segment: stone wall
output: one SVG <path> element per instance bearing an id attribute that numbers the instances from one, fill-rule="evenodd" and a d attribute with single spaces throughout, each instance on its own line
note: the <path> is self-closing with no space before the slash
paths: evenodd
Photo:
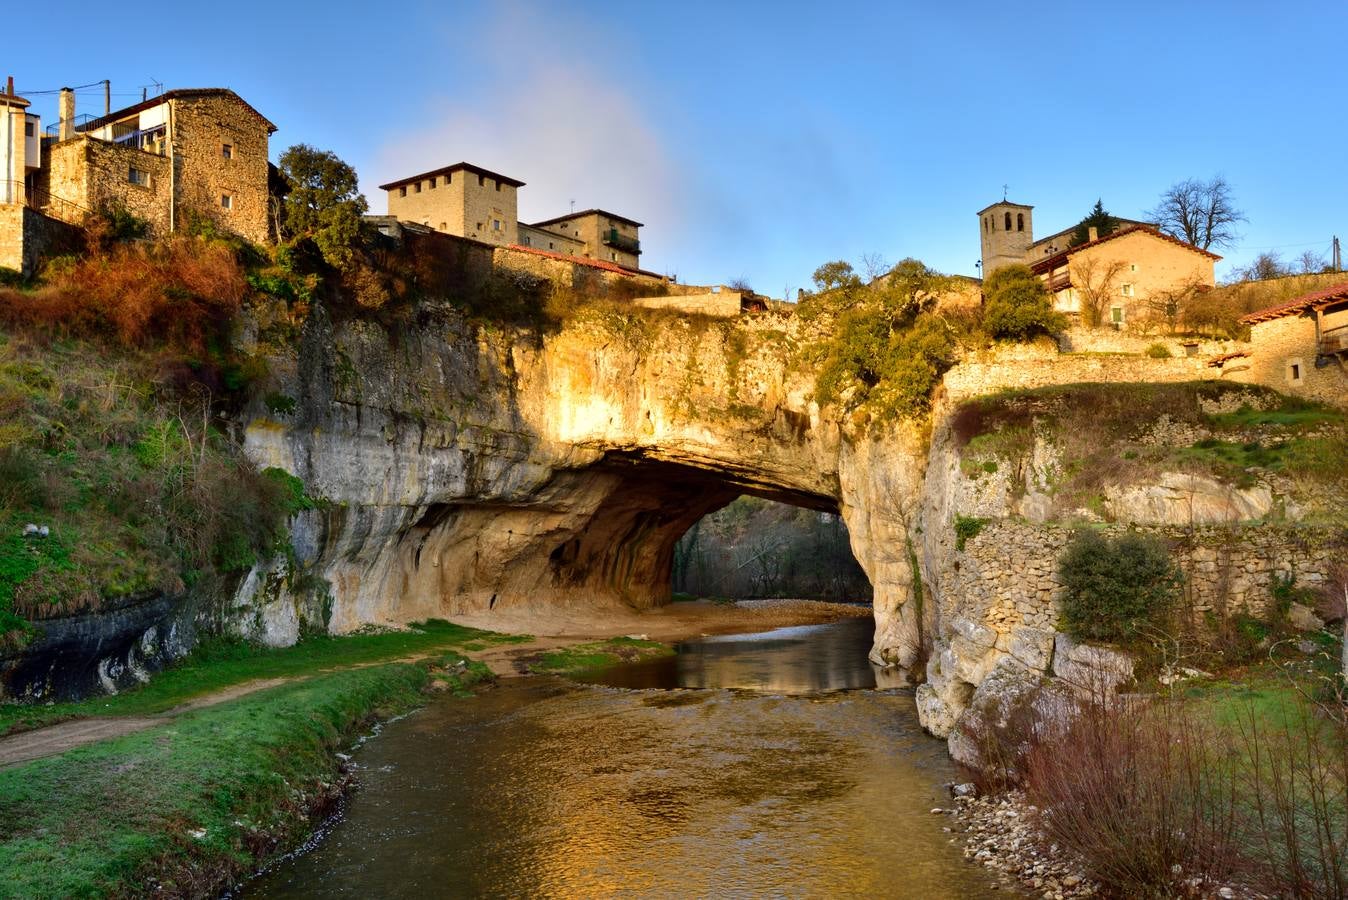
<path id="1" fill-rule="evenodd" d="M 642 308 L 655 309 L 670 309 L 682 312 L 724 318 L 738 317 L 742 312 L 743 294 L 737 291 L 723 290 L 715 292 L 633 299 L 633 304 Z"/>
<path id="2" fill-rule="evenodd" d="M 948 397 L 956 401 L 1013 389 L 1019 390 L 1078 383 L 1182 382 L 1217 378 L 1218 370 L 1208 367 L 1203 357 L 1158 359 L 1141 356 L 1090 355 L 1060 354 L 1054 348 L 1042 349 L 1022 346 L 987 352 L 970 357 L 945 374 L 943 385 Z"/>
<path id="3" fill-rule="evenodd" d="M 28 277 L 39 271 L 43 260 L 52 256 L 79 252 L 83 246 L 83 235 L 79 228 L 49 217 L 38 211 L 18 204 L 2 204 L 0 208 L 0 266 L 19 272 Z"/>
<path id="4" fill-rule="evenodd" d="M 185 227 L 196 217 L 259 244 L 272 239 L 269 185 L 269 127 L 266 121 L 238 98 L 227 94 L 175 98 L 171 101 L 173 138 L 179 162 L 177 207 L 178 227 Z M 231 199 L 228 208 L 221 201 L 225 195 Z M 229 157 L 224 156 L 225 144 L 230 146 Z"/>

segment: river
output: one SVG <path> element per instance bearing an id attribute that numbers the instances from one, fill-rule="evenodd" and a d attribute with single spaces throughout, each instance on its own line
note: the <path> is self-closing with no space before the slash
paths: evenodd
<path id="1" fill-rule="evenodd" d="M 512 680 L 469 700 L 446 698 L 389 725 L 355 754 L 361 786 L 342 815 L 307 852 L 292 857 L 244 886 L 243 897 L 493 897 L 982 897 L 993 888 L 988 874 L 963 860 L 960 847 L 943 829 L 951 820 L 930 810 L 951 803 L 942 785 L 957 777 L 941 743 L 920 731 L 910 689 L 874 690 L 875 672 L 866 661 L 872 623 L 863 620 L 685 642 L 675 657 L 613 669 L 586 685 L 544 677 Z"/>

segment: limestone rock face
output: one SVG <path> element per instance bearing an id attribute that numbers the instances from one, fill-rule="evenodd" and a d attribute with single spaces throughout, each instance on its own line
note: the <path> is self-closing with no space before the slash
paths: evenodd
<path id="1" fill-rule="evenodd" d="M 1186 473 L 1168 472 L 1162 474 L 1156 484 L 1117 486 L 1106 491 L 1105 508 L 1118 521 L 1146 524 L 1178 525 L 1234 523 L 1262 518 L 1273 509 L 1273 494 L 1266 485 L 1243 489 L 1221 483 L 1212 478 Z"/>
<path id="2" fill-rule="evenodd" d="M 1076 706 L 1063 687 L 1038 672 L 1028 669 L 1013 657 L 1002 656 L 969 699 L 967 710 L 958 719 L 949 733 L 948 748 L 953 759 L 966 767 L 1014 782 L 1022 778 L 1023 758 L 1030 745 L 1060 733 L 1070 721 Z"/>
<path id="3" fill-rule="evenodd" d="M 673 546 L 692 523 L 744 492 L 842 515 L 874 590 L 877 662 L 910 666 L 919 658 L 926 628 L 913 602 L 916 558 L 909 545 L 926 461 L 923 439 L 915 428 L 853 433 L 812 403 L 813 378 L 792 366 L 788 338 L 794 319 L 770 314 L 725 321 L 598 309 L 575 316 L 557 331 L 545 333 L 473 325 L 447 304 L 422 303 L 414 326 L 387 327 L 365 319 L 334 322 L 315 312 L 297 348 L 268 359 L 273 381 L 263 392 L 295 398 L 295 412 L 279 416 L 256 403 L 244 425 L 246 451 L 259 466 L 277 466 L 300 477 L 322 504 L 296 524 L 294 573 L 253 572 L 237 599 L 248 633 L 285 643 L 320 609 L 323 627 L 340 634 L 370 623 L 391 624 L 508 607 L 648 607 L 669 601 Z M 323 604 L 297 595 L 295 584 L 322 585 Z"/>
<path id="4" fill-rule="evenodd" d="M 1053 674 L 1068 683 L 1072 688 L 1080 693 L 1104 697 L 1114 694 L 1120 687 L 1132 682 L 1134 677 L 1134 660 L 1128 655 L 1118 650 L 1076 642 L 1066 634 L 1058 633 L 1056 637 L 1053 659 Z"/>

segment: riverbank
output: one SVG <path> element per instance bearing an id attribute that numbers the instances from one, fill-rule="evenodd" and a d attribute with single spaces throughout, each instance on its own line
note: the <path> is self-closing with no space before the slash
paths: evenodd
<path id="1" fill-rule="evenodd" d="M 865 613 L 864 608 L 796 601 L 743 603 L 681 602 L 673 615 L 649 613 L 592 626 L 586 635 L 572 619 L 573 635 L 507 635 L 440 621 L 421 623 L 403 630 L 309 639 L 291 648 L 267 649 L 237 642 L 212 642 L 136 691 L 43 707 L 0 705 L 0 801 L 0 898 L 122 895 L 207 896 L 293 846 L 349 787 L 341 753 L 373 723 L 421 706 L 433 690 L 461 692 L 499 672 L 508 675 L 575 669 L 668 651 L 664 642 L 705 633 L 761 630 L 785 624 L 812 624 Z M 637 625 L 642 638 L 611 635 Z"/>

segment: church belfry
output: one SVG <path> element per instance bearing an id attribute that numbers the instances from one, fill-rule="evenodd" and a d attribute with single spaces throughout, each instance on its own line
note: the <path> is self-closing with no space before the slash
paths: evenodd
<path id="1" fill-rule="evenodd" d="M 984 277 L 1003 265 L 1025 263 L 1029 247 L 1033 240 L 1032 223 L 1032 206 L 1014 203 L 1004 200 L 987 207 L 978 213 L 982 261 L 981 272 Z"/>

